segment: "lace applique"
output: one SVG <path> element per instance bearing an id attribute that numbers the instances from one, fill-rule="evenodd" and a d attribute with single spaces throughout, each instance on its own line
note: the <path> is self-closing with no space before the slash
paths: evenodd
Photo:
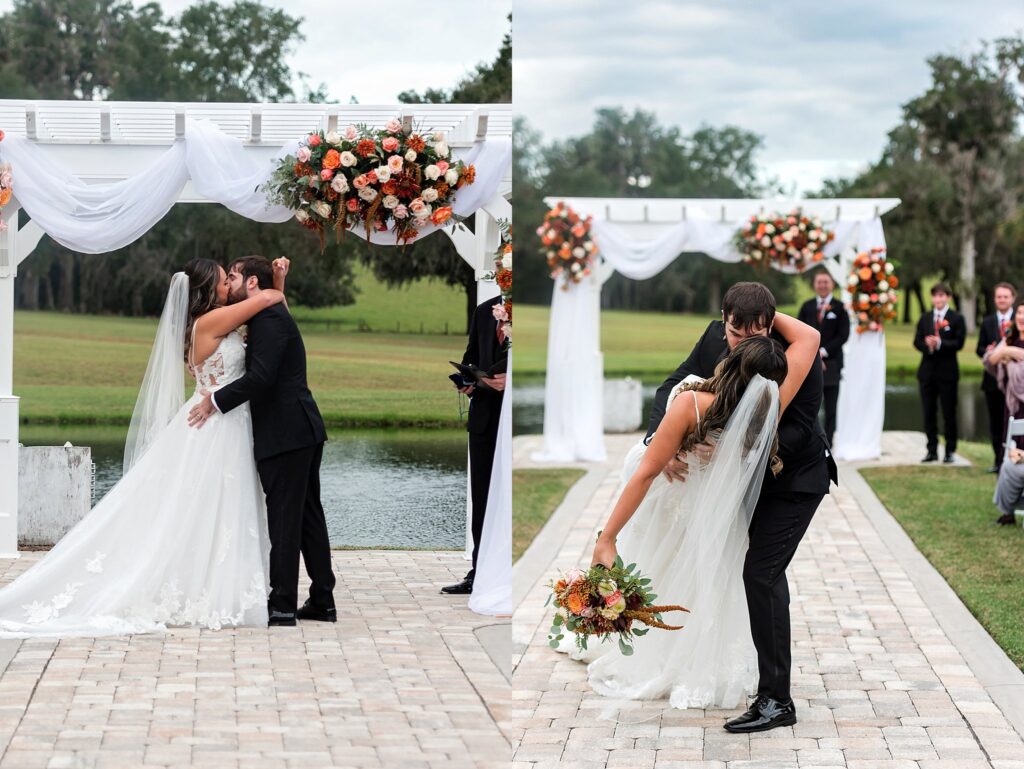
<path id="1" fill-rule="evenodd" d="M 72 601 L 75 595 L 84 583 L 76 582 L 66 584 L 64 591 L 56 595 L 48 605 L 41 602 L 35 602 L 24 607 L 28 624 L 39 624 L 57 618 L 61 610 L 67 607 Z"/>
<path id="2" fill-rule="evenodd" d="M 87 560 L 86 569 L 89 573 L 96 574 L 102 573 L 103 569 L 102 561 L 106 558 L 106 554 L 99 551 L 97 551 L 93 558 L 88 561 Z"/>
<path id="3" fill-rule="evenodd" d="M 216 559 L 218 564 L 222 564 L 226 560 L 231 544 L 231 534 L 230 530 L 226 524 L 222 524 L 220 529 L 219 544 Z"/>

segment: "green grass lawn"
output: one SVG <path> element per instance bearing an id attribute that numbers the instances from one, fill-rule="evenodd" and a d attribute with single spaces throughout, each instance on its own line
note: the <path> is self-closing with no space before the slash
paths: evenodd
<path id="1" fill-rule="evenodd" d="M 571 487 L 585 474 L 585 470 L 574 468 L 547 468 L 537 469 L 513 469 L 513 561 L 517 560 L 527 548 L 564 498 Z"/>
<path id="2" fill-rule="evenodd" d="M 991 502 L 996 478 L 983 472 L 991 459 L 989 446 L 978 443 L 958 445 L 958 451 L 976 464 L 971 468 L 913 467 L 871 468 L 860 472 L 923 554 L 942 575 L 969 609 L 1018 667 L 1024 668 L 1024 570 L 1020 567 L 1024 547 L 1024 530 L 1018 527 L 995 526 L 993 522 L 1000 513 Z"/>
<path id="3" fill-rule="evenodd" d="M 447 377 L 451 370 L 448 359 L 460 360 L 465 347 L 464 297 L 438 282 L 422 282 L 405 289 L 389 291 L 363 273 L 359 284 L 364 288 L 355 306 L 317 310 L 293 309 L 302 326 L 308 356 L 310 384 L 329 427 L 423 426 L 458 426 L 458 398 Z M 128 423 L 156 330 L 156 320 L 20 311 L 15 313 L 14 390 L 21 398 L 21 419 L 29 422 Z M 360 317 L 372 327 L 388 327 L 388 319 L 418 330 L 419 319 L 439 333 L 363 333 L 356 330 Z M 306 321 L 302 318 L 341 321 L 341 326 Z M 453 333 L 442 333 L 446 322 Z"/>
<path id="4" fill-rule="evenodd" d="M 607 376 L 628 376 L 660 382 L 668 372 L 673 371 L 693 346 L 712 318 L 708 315 L 679 314 L 604 310 L 601 314 L 601 346 L 604 356 L 604 369 Z M 549 311 L 547 307 L 517 305 L 515 309 L 515 372 L 518 377 L 541 378 L 545 369 Z M 893 323 L 886 331 L 887 367 L 890 377 L 913 375 L 920 360 L 920 353 L 913 348 L 914 326 Z M 969 338 L 960 356 L 961 373 L 965 376 L 982 376 L 980 360 L 974 354 L 975 336 Z M 783 307 L 784 311 L 795 313 L 796 307 Z"/>

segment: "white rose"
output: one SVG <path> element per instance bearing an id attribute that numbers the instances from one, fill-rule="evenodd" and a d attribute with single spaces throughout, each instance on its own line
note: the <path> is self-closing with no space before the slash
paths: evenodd
<path id="1" fill-rule="evenodd" d="M 582 268 L 580 262 L 573 262 L 570 267 L 571 273 L 578 274 Z"/>
<path id="2" fill-rule="evenodd" d="M 392 209 L 396 208 L 399 204 L 399 200 L 397 196 L 392 195 L 388 195 L 383 198 L 382 205 L 387 209 Z"/>
<path id="3" fill-rule="evenodd" d="M 871 266 L 872 271 L 876 273 L 880 271 L 881 270 L 881 266 L 878 262 L 874 262 Z"/>
<path id="4" fill-rule="evenodd" d="M 502 264 L 505 269 L 512 270 L 513 256 L 511 252 L 506 254 L 502 258 Z"/>
<path id="5" fill-rule="evenodd" d="M 340 153 L 340 162 L 343 167 L 350 167 L 355 166 L 358 161 L 355 155 L 347 150 Z"/>
<path id="6" fill-rule="evenodd" d="M 775 233 L 775 229 L 773 225 L 769 224 L 768 224 L 766 225 L 765 226 L 765 232 L 769 234 L 771 234 Z"/>
<path id="7" fill-rule="evenodd" d="M 340 135 L 335 131 L 330 131 L 325 134 L 325 140 L 328 144 L 337 145 L 341 143 L 342 139 Z"/>
<path id="8" fill-rule="evenodd" d="M 367 186 L 360 190 L 358 194 L 360 198 L 368 202 L 373 202 L 376 198 L 378 194 L 376 190 L 371 187 Z"/>
<path id="9" fill-rule="evenodd" d="M 417 159 L 417 153 L 414 149 L 409 149 L 405 154 L 405 160 L 408 162 L 415 162 Z"/>
<path id="10" fill-rule="evenodd" d="M 416 218 L 421 219 L 427 218 L 432 214 L 431 209 L 429 205 L 424 205 L 422 209 L 418 211 L 413 214 Z"/>
<path id="11" fill-rule="evenodd" d="M 881 291 L 887 291 L 889 287 L 888 281 L 882 280 L 878 284 L 878 289 Z"/>
<path id="12" fill-rule="evenodd" d="M 450 168 L 445 174 L 445 181 L 450 185 L 454 185 L 458 182 L 459 178 L 459 174 L 457 170 Z"/>
<path id="13" fill-rule="evenodd" d="M 886 274 L 892 274 L 894 270 L 894 265 L 891 263 L 887 262 L 885 268 Z"/>
<path id="14" fill-rule="evenodd" d="M 374 169 L 379 182 L 382 183 L 387 182 L 391 177 L 391 172 L 388 166 L 384 165 Z"/>
<path id="15" fill-rule="evenodd" d="M 358 135 L 358 130 L 355 125 L 350 125 L 345 129 L 344 139 L 351 141 L 355 140 Z"/>
<path id="16" fill-rule="evenodd" d="M 445 134 L 441 131 L 438 131 L 433 134 L 432 139 L 435 142 L 443 142 L 445 138 Z"/>
<path id="17" fill-rule="evenodd" d="M 295 218 L 300 222 L 306 222 L 309 218 L 308 212 L 302 209 L 300 209 L 295 212 Z"/>
<path id="18" fill-rule="evenodd" d="M 760 259 L 762 255 L 760 250 L 755 249 L 751 251 L 751 258 L 758 260 Z"/>
<path id="19" fill-rule="evenodd" d="M 421 194 L 422 199 L 426 202 L 433 202 L 437 200 L 438 194 L 435 188 L 430 187 L 423 190 Z"/>
<path id="20" fill-rule="evenodd" d="M 440 168 L 436 165 L 432 164 L 425 167 L 423 174 L 429 180 L 437 180 L 440 176 Z"/>
<path id="21" fill-rule="evenodd" d="M 444 158 L 448 156 L 449 152 L 449 146 L 444 142 L 442 141 L 435 144 L 434 150 L 440 158 Z"/>
<path id="22" fill-rule="evenodd" d="M 577 258 L 582 258 L 585 256 L 585 252 L 583 248 L 577 245 L 572 251 L 572 255 Z"/>
<path id="23" fill-rule="evenodd" d="M 329 204 L 324 201 L 315 201 L 311 206 L 314 212 L 323 218 L 328 218 L 331 213 L 331 208 Z"/>
<path id="24" fill-rule="evenodd" d="M 334 176 L 331 182 L 331 188 L 338 193 L 343 193 L 349 191 L 349 185 L 344 175 L 339 174 Z"/>
<path id="25" fill-rule="evenodd" d="M 772 244 L 772 240 L 767 235 L 761 238 L 760 244 L 764 247 L 769 248 Z"/>

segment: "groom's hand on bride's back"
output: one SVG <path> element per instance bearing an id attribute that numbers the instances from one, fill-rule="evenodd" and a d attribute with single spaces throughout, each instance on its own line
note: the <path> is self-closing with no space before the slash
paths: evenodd
<path id="1" fill-rule="evenodd" d="M 216 410 L 209 393 L 206 393 L 204 398 L 189 411 L 188 422 L 191 427 L 200 428 Z"/>
<path id="2" fill-rule="evenodd" d="M 664 476 L 668 482 L 678 481 L 683 482 L 687 479 L 688 467 L 686 459 L 686 451 L 680 450 L 666 465 L 663 471 Z"/>

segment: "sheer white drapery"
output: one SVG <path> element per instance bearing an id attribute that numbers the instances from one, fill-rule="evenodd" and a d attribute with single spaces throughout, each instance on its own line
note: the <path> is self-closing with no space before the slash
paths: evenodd
<path id="1" fill-rule="evenodd" d="M 606 456 L 603 441 L 603 359 L 600 348 L 600 272 L 606 280 L 613 269 L 634 280 L 651 279 L 684 253 L 704 253 L 719 261 L 735 263 L 743 259 L 732 243 L 740 222 L 712 220 L 699 210 L 692 210 L 684 220 L 673 222 L 614 222 L 594 216 L 591 233 L 606 267 L 594 270 L 592 277 L 563 291 L 561 281 L 554 281 L 549 329 L 545 397 L 543 449 L 532 457 L 538 462 L 601 461 Z M 854 253 L 885 245 L 881 219 L 875 216 L 867 219 L 855 219 L 826 223 L 836 236 L 826 247 L 823 264 L 841 287 L 845 285 Z M 874 409 L 866 421 L 880 424 L 884 400 L 870 401 Z M 860 393 L 853 386 L 840 388 L 840 403 L 848 395 L 859 399 Z M 689 351 L 682 348 L 678 352 L 681 361 Z"/>
<path id="2" fill-rule="evenodd" d="M 843 349 L 844 362 L 837 409 L 836 435 L 834 439 L 833 454 L 837 460 L 853 461 L 875 459 L 881 456 L 881 436 L 884 418 L 886 360 L 885 337 L 884 332 L 867 332 L 860 334 L 854 332 Z"/>
<path id="3" fill-rule="evenodd" d="M 512 566 L 511 553 L 512 531 L 512 435 L 512 399 L 511 394 L 513 363 L 510 351 L 506 379 L 506 393 L 502 403 L 496 448 L 487 500 L 487 505 L 473 589 L 468 606 L 476 613 L 494 616 L 510 615 L 512 610 Z"/>
<path id="4" fill-rule="evenodd" d="M 0 162 L 11 163 L 17 201 L 50 237 L 68 248 L 83 253 L 104 253 L 127 246 L 149 231 L 174 205 L 188 180 L 202 196 L 252 220 L 283 223 L 293 215 L 285 206 L 268 205 L 266 195 L 259 187 L 268 180 L 276 162 L 248 155 L 241 141 L 225 134 L 210 122 L 187 119 L 184 139 L 167 150 L 153 165 L 117 182 L 89 184 L 68 172 L 50 156 L 45 147 L 25 137 L 9 136 L 0 144 Z M 511 140 L 497 137 L 452 150 L 455 157 L 476 165 L 476 181 L 457 192 L 452 211 L 459 217 L 468 216 L 492 200 L 511 163 Z M 396 245 L 394 233 L 373 233 L 372 242 L 384 245 Z M 276 159 L 296 150 L 298 139 L 281 147 Z M 442 228 L 431 224 L 420 230 L 420 238 Z M 365 232 L 356 227 L 351 234 L 365 238 Z"/>

